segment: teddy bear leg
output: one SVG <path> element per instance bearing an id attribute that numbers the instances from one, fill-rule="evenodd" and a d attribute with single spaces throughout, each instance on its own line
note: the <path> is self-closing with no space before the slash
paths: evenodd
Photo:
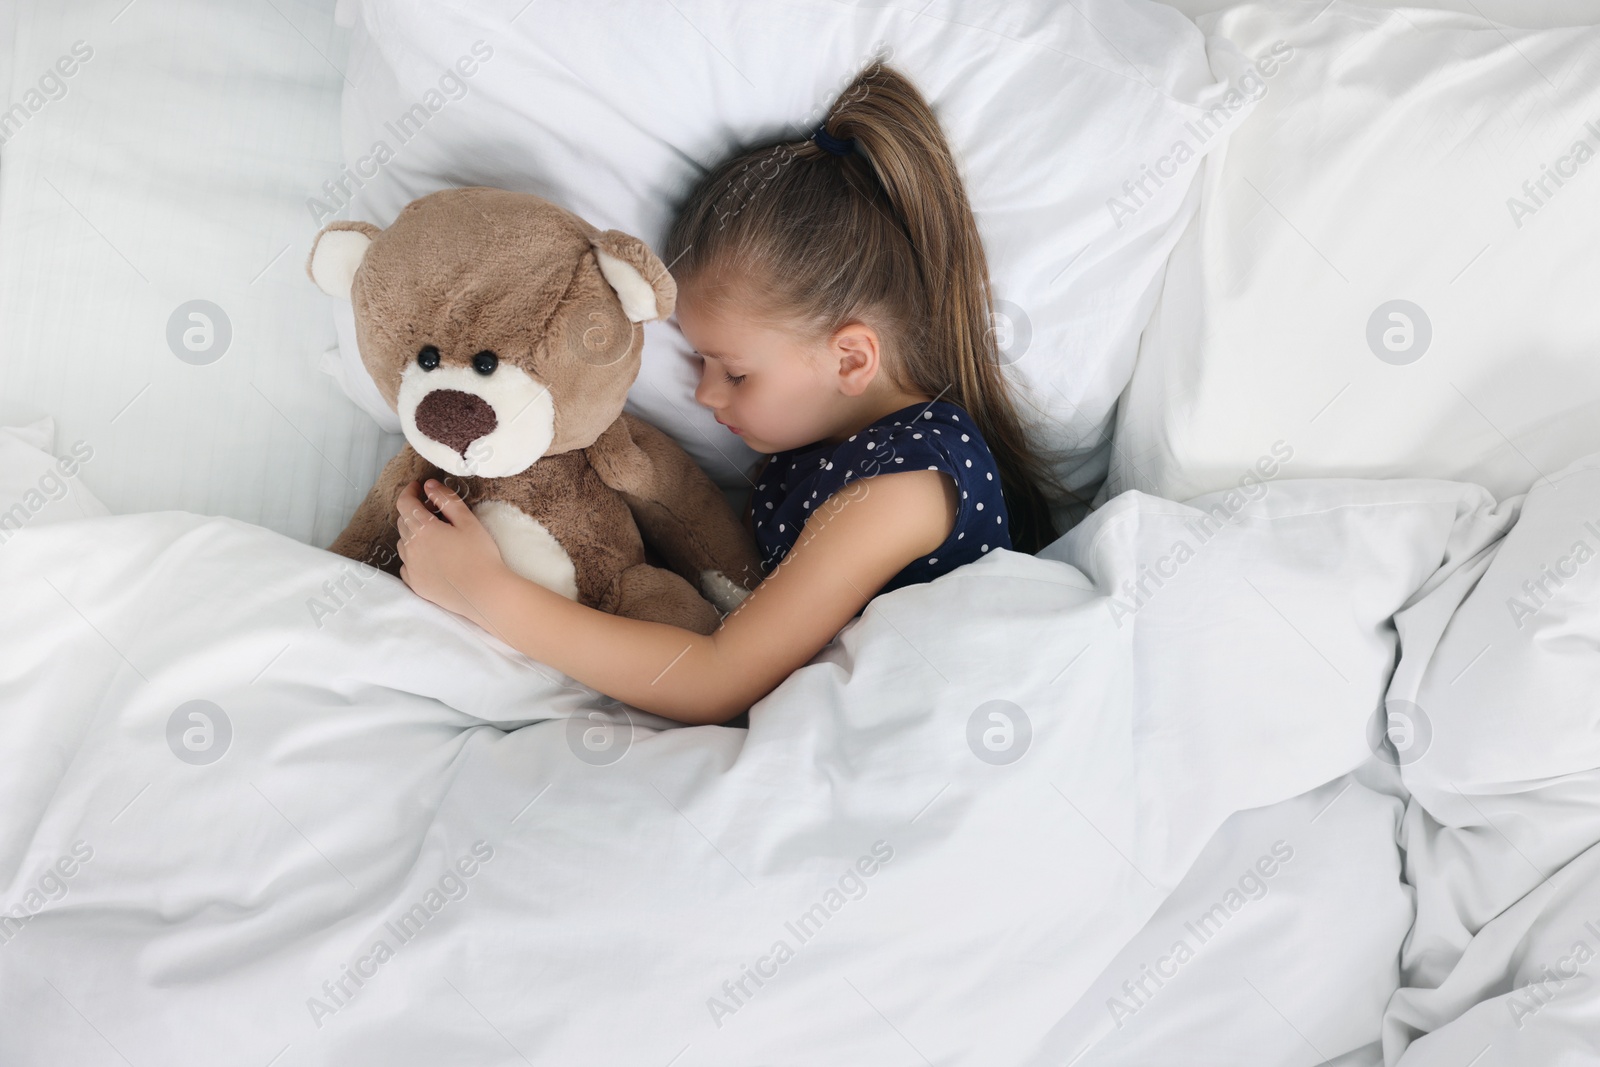
<path id="1" fill-rule="evenodd" d="M 720 625 L 721 617 L 717 610 L 700 595 L 689 582 L 674 572 L 646 564 L 637 564 L 623 571 L 618 580 L 618 603 L 614 613 L 620 616 L 665 623 L 702 634 L 710 634 Z"/>
<path id="2" fill-rule="evenodd" d="M 377 568 L 398 578 L 400 562 L 395 545 L 398 540 L 398 530 L 391 523 L 386 526 L 379 510 L 382 506 L 374 497 L 360 509 L 348 528 L 329 546 L 328 551 Z"/>

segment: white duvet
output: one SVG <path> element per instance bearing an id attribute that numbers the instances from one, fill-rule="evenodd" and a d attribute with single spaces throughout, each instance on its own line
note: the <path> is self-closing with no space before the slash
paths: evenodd
<path id="1" fill-rule="evenodd" d="M 1477 1062 L 1475 1067 L 1591 1062 L 1600 1057 L 1600 761 L 1600 457 L 1589 457 L 1559 472 L 1528 494 L 1515 527 L 1492 552 L 1400 616 L 1402 640 L 1412 649 L 1397 669 L 1393 691 L 1419 709 L 1429 735 L 1426 756 L 1401 767 L 1413 797 L 1403 834 L 1409 881 L 1417 885 L 1417 920 L 1402 960 L 1406 979 L 1383 1024 L 1386 1057 L 1407 1067 Z"/>
<path id="2" fill-rule="evenodd" d="M 1160 958 L 1167 922 L 1223 906 L 1227 930 L 1160 998 L 1128 1003 L 1156 1049 L 1203 1032 L 1209 968 L 1253 963 L 1263 1026 L 1295 1011 L 1313 1041 L 1273 1063 L 1373 1056 L 1396 941 L 1411 918 L 1393 893 L 1398 789 L 1325 786 L 1371 760 L 1370 728 L 1400 651 L 1391 619 L 1446 618 L 1519 513 L 1474 485 L 1424 481 L 1277 482 L 1183 505 L 1125 493 L 1037 557 L 1003 551 L 935 581 L 880 597 L 817 657 L 751 710 L 750 729 L 680 728 L 621 708 L 414 595 L 397 581 L 253 525 L 173 511 L 27 527 L 0 546 L 0 581 L 11 608 L 0 623 L 0 912 L 0 1063 L 739 1063 L 990 1064 L 1146 1061 L 1107 992 Z M 1342 896 L 1353 939 L 1333 970 L 1269 965 L 1295 951 L 1292 918 Z M 1225 890 L 1275 844 L 1290 813 L 1308 826 L 1260 899 L 1233 909 Z M 1308 1015 L 1346 981 L 1370 985 L 1324 1032 Z M 1439 918 L 1433 975 L 1468 966 Z M 1420 1003 L 1405 1015 L 1415 1033 L 1449 1023 L 1450 1011 Z"/>

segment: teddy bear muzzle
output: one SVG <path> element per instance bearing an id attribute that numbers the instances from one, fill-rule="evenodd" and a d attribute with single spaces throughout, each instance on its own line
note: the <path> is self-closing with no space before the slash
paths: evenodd
<path id="1" fill-rule="evenodd" d="M 430 359 L 431 368 L 415 360 L 403 372 L 396 404 L 405 437 L 416 452 L 449 474 L 491 478 L 507 477 L 522 473 L 546 454 L 554 438 L 554 405 L 547 385 L 514 364 L 500 358 L 486 374 L 481 352 L 470 365 Z"/>

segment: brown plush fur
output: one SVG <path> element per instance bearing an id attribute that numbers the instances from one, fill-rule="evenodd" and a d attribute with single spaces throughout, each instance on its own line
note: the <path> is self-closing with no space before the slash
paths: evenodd
<path id="1" fill-rule="evenodd" d="M 719 610 L 702 595 L 708 571 L 722 574 L 741 590 L 753 589 L 762 576 L 753 540 L 712 482 L 666 434 L 622 409 L 639 369 L 644 325 L 629 320 L 618 291 L 600 270 L 597 248 L 633 268 L 654 296 L 654 318 L 671 315 L 677 288 L 666 268 L 641 240 L 615 230 L 599 231 L 580 218 L 534 195 L 465 187 L 433 193 L 409 204 L 386 230 L 358 222 L 335 222 L 318 235 L 319 246 L 331 231 L 354 230 L 371 238 L 350 285 L 361 355 L 380 392 L 398 412 L 402 375 L 427 345 L 437 348 L 440 367 L 472 367 L 475 353 L 494 352 L 502 369 L 514 365 L 546 388 L 553 403 L 553 439 L 542 457 L 519 473 L 493 478 L 447 473 L 417 452 L 414 443 L 471 457 L 474 439 L 523 412 L 497 411 L 472 394 L 442 388 L 426 394 L 407 429 L 408 442 L 392 460 L 331 550 L 398 575 L 395 499 L 412 479 L 436 477 L 461 494 L 469 506 L 503 500 L 544 527 L 572 562 L 579 602 L 600 610 L 709 633 L 720 623 Z M 328 272 L 312 273 L 319 254 L 315 244 L 306 270 L 323 285 Z M 651 565 L 650 556 L 665 562 L 670 570 Z"/>

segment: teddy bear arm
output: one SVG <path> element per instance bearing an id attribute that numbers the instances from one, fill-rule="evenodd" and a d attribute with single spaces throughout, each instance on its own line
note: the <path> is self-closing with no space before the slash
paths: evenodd
<path id="1" fill-rule="evenodd" d="M 604 482 L 624 497 L 644 538 L 657 548 L 671 569 L 688 579 L 725 610 L 730 610 L 725 601 L 737 602 L 739 592 L 753 589 L 763 577 L 753 540 L 730 508 L 723 494 L 682 448 L 661 430 L 626 412 L 588 450 L 590 461 Z"/>
<path id="2" fill-rule="evenodd" d="M 328 551 L 377 567 L 397 577 L 401 564 L 396 548 L 399 538 L 395 517 L 395 503 L 402 489 L 413 480 L 431 476 L 437 469 L 406 444 L 387 464 L 366 497 L 356 510 L 346 528 L 330 547 Z"/>

